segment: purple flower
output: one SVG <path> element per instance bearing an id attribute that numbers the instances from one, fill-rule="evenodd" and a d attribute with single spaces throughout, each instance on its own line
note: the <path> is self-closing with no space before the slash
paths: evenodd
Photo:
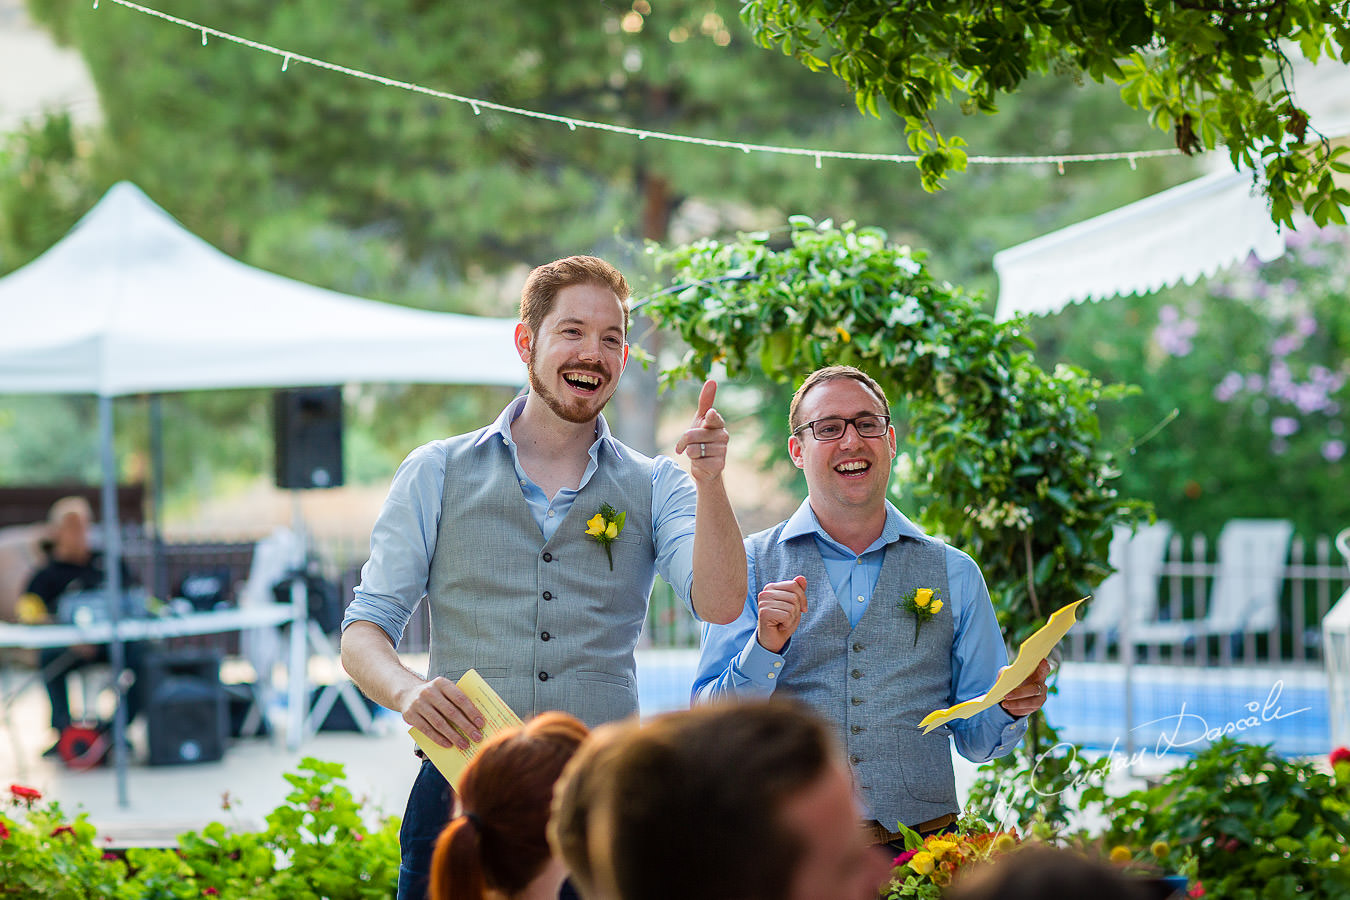
<path id="1" fill-rule="evenodd" d="M 1295 418 L 1284 416 L 1272 418 L 1271 425 L 1271 430 L 1273 434 L 1279 437 L 1287 437 L 1292 435 L 1299 430 L 1299 423 Z"/>
<path id="2" fill-rule="evenodd" d="M 1159 325 L 1154 329 L 1153 338 L 1164 352 L 1171 356 L 1182 357 L 1189 355 L 1193 348 L 1192 339 L 1198 331 L 1198 324 L 1193 319 L 1182 319 L 1177 309 L 1171 305 L 1164 305 L 1159 312 Z"/>
<path id="3" fill-rule="evenodd" d="M 1339 462 L 1345 456 L 1346 450 L 1346 443 L 1337 439 L 1333 439 L 1323 443 L 1321 453 L 1324 459 L 1331 463 Z"/>
<path id="4" fill-rule="evenodd" d="M 1214 398 L 1220 402 L 1226 403 L 1233 399 L 1242 389 L 1245 383 L 1243 376 L 1236 372 L 1229 372 L 1214 389 Z"/>
<path id="5" fill-rule="evenodd" d="M 1296 323 L 1296 330 L 1298 334 L 1305 338 L 1314 334 L 1317 330 L 1317 323 L 1315 318 L 1310 315 L 1304 315 L 1299 317 Z"/>
<path id="6" fill-rule="evenodd" d="M 1274 340 L 1271 345 L 1270 350 L 1271 354 L 1279 359 L 1299 350 L 1303 343 L 1302 336 L 1295 334 L 1290 335 L 1284 335 Z"/>

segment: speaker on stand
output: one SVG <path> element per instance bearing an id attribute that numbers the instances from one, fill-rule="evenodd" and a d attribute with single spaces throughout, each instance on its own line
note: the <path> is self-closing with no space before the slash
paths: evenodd
<path id="1" fill-rule="evenodd" d="M 309 387 L 279 390 L 274 393 L 274 425 L 276 485 L 288 489 L 318 489 L 342 486 L 344 480 L 342 444 L 343 428 L 341 387 Z"/>

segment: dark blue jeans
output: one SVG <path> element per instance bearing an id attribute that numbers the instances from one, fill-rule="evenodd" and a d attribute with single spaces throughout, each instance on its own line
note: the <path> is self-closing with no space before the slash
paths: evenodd
<path id="1" fill-rule="evenodd" d="M 451 817 L 454 804 L 453 792 L 446 780 L 429 760 L 422 760 L 420 771 L 412 787 L 400 830 L 401 861 L 397 891 L 397 900 L 426 900 L 435 841 Z"/>
<path id="2" fill-rule="evenodd" d="M 401 862 L 397 890 L 397 900 L 426 900 L 435 842 L 450 818 L 454 807 L 454 796 L 449 784 L 429 760 L 423 760 L 420 771 L 412 787 L 400 831 Z M 559 894 L 560 900 L 578 900 L 578 896 L 570 882 L 565 882 Z"/>

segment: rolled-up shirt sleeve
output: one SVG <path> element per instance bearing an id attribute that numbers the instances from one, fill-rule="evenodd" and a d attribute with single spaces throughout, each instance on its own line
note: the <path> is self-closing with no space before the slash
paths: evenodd
<path id="1" fill-rule="evenodd" d="M 954 548 L 947 547 L 948 586 L 959 607 L 953 609 L 955 630 L 952 651 L 952 705 L 983 695 L 992 687 L 1000 671 L 1008 663 L 1007 652 L 985 581 L 978 567 L 968 555 Z M 968 719 L 955 719 L 951 723 L 956 750 L 964 757 L 974 762 L 983 762 L 1005 755 L 1015 748 L 1027 730 L 1027 719 L 1010 716 L 999 704 Z"/>
<path id="2" fill-rule="evenodd" d="M 362 568 L 361 579 L 345 612 L 342 624 L 344 630 L 355 621 L 369 621 L 380 627 L 396 647 L 417 606 L 427 594 L 430 564 L 437 536 L 445 474 L 446 456 L 444 441 L 435 441 L 418 448 L 407 457 L 396 472 L 387 497 L 372 529 L 369 559 Z"/>
<path id="3" fill-rule="evenodd" d="M 692 478 L 669 457 L 657 456 L 654 460 L 652 480 L 652 523 L 657 572 L 670 584 L 691 615 L 698 618 L 690 600 L 693 575 L 693 548 L 696 518 L 697 491 Z"/>
<path id="4" fill-rule="evenodd" d="M 720 698 L 743 697 L 763 698 L 771 695 L 783 666 L 784 656 L 766 649 L 757 641 L 758 605 L 757 573 L 752 547 L 747 543 L 748 591 L 745 605 L 737 620 L 725 625 L 703 624 L 700 657 L 691 691 L 691 700 L 695 703 L 706 703 Z"/>

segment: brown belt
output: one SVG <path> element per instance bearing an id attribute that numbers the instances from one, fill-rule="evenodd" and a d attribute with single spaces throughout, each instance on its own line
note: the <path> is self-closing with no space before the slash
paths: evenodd
<path id="1" fill-rule="evenodd" d="M 863 823 L 863 829 L 870 839 L 876 844 L 884 844 L 903 840 L 902 834 L 898 832 L 891 832 L 886 829 L 878 822 L 874 820 Z M 938 831 L 954 823 L 957 819 L 956 814 L 950 813 L 912 826 L 912 830 L 922 835 Z"/>

